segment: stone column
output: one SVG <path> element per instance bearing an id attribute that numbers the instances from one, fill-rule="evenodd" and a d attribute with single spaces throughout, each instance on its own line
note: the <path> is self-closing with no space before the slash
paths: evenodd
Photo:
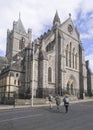
<path id="1" fill-rule="evenodd" d="M 55 90 L 56 92 L 54 93 L 58 94 L 58 29 L 56 29 L 55 32 Z"/>

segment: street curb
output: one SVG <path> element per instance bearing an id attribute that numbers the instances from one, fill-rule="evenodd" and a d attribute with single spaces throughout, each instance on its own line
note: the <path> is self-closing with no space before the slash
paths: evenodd
<path id="1" fill-rule="evenodd" d="M 49 106 L 48 102 L 47 104 L 38 105 L 34 105 L 33 107 L 31 105 L 27 105 L 23 106 L 25 105 L 17 106 L 8 106 L 10 105 L 6 106 L 8 105 L 2 106 L 4 105 L 0 106 L 0 110 L 4 110 L 15 109 L 27 108 L 31 108 L 40 107 L 44 107 Z M 71 101 L 70 104 L 74 104 L 86 102 L 90 102 L 93 101 L 93 99 L 85 99 L 81 100 Z M 63 103 L 62 101 L 61 105 L 65 104 Z M 52 104 L 54 106 L 57 104 Z"/>

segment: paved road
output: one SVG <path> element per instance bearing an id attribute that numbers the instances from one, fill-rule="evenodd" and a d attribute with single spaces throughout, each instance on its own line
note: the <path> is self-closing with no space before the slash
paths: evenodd
<path id="1" fill-rule="evenodd" d="M 69 113 L 66 114 L 63 105 L 60 109 L 60 112 L 57 111 L 55 106 L 51 111 L 48 107 L 36 108 L 26 108 L 20 109 L 2 110 L 0 112 L 0 130 L 93 130 L 93 102 L 87 102 L 89 103 L 85 103 L 71 104 L 69 109 Z"/>

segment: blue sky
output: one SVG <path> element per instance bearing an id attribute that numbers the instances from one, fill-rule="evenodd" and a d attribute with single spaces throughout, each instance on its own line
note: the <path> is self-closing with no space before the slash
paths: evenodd
<path id="1" fill-rule="evenodd" d="M 92 71 L 93 73 L 93 0 L 50 0 L 11 0 L 2 0 L 4 1 L 0 1 L 0 15 L 1 19 L 0 20 L 0 55 L 3 56 L 5 55 L 6 47 L 6 41 L 7 29 L 12 29 L 12 25 L 14 20 L 17 21 L 19 16 L 19 11 L 21 14 L 21 19 L 26 30 L 26 32 L 28 28 L 30 28 L 32 29 L 33 37 L 37 37 L 41 35 L 42 33 L 47 31 L 52 25 L 53 19 L 56 11 L 57 9 L 61 20 L 61 22 L 63 22 L 69 17 L 69 13 L 71 13 L 71 16 L 75 26 L 76 26 L 80 34 L 81 39 L 85 52 L 85 59 L 90 61 L 90 68 Z"/>
<path id="2" fill-rule="evenodd" d="M 92 52 L 93 54 L 93 23 L 92 25 L 93 17 L 93 11 L 89 12 L 87 12 L 85 17 L 82 16 L 82 11 L 80 11 L 79 13 L 78 11 L 77 18 L 74 22 L 76 26 L 77 25 L 79 33 L 80 31 L 81 36 L 81 40 L 83 44 L 83 46 L 85 50 L 85 54 L 86 56 L 91 54 Z"/>

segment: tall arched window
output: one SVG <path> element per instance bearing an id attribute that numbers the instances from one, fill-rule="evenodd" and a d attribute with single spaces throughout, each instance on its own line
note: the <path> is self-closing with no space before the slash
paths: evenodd
<path id="1" fill-rule="evenodd" d="M 66 66 L 68 66 L 68 44 L 66 47 Z"/>
<path id="2" fill-rule="evenodd" d="M 71 94 L 73 95 L 74 94 L 73 89 L 73 84 L 71 84 Z"/>
<path id="3" fill-rule="evenodd" d="M 73 69 L 75 65 L 74 63 L 75 63 L 74 57 L 75 55 L 75 47 L 73 50 Z"/>
<path id="4" fill-rule="evenodd" d="M 22 38 L 19 42 L 19 48 L 20 50 L 24 48 L 25 46 L 25 38 L 23 36 Z"/>
<path id="5" fill-rule="evenodd" d="M 18 85 L 20 85 L 20 81 L 18 79 Z"/>
<path id="6" fill-rule="evenodd" d="M 48 82 L 52 82 L 52 70 L 50 66 L 48 69 Z"/>
<path id="7" fill-rule="evenodd" d="M 75 55 L 75 69 L 77 69 L 77 52 Z"/>
<path id="8" fill-rule="evenodd" d="M 16 85 L 16 80 L 14 80 L 14 84 Z"/>
<path id="9" fill-rule="evenodd" d="M 71 51 L 72 45 L 70 41 L 70 46 L 69 57 L 69 67 L 71 67 Z"/>
<path id="10" fill-rule="evenodd" d="M 46 52 L 53 50 L 54 46 L 54 41 L 53 41 L 49 43 L 46 48 Z"/>

